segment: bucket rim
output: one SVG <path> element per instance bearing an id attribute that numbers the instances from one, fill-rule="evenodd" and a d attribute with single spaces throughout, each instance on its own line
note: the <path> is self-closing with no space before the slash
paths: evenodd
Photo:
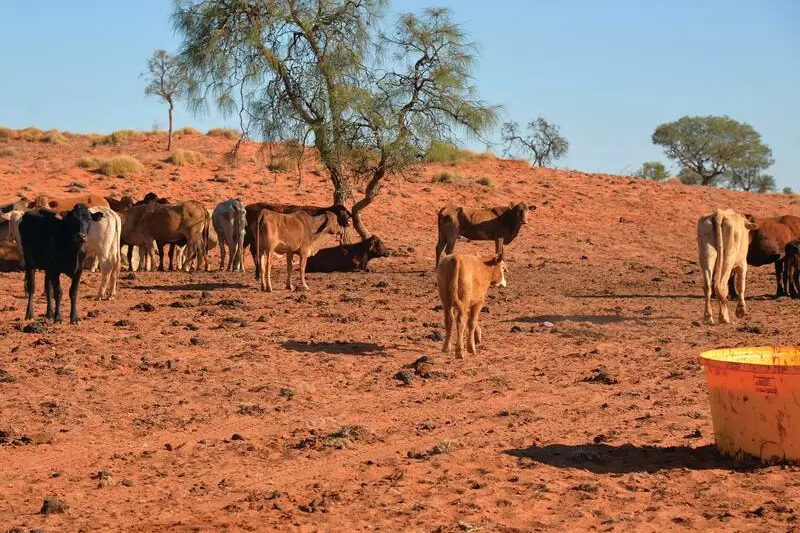
<path id="1" fill-rule="evenodd" d="M 800 374 L 800 346 L 756 346 L 754 347 L 743 347 L 712 349 L 701 352 L 698 357 L 704 368 L 716 368 L 734 370 L 751 373 L 765 373 Z M 784 364 L 755 361 L 735 360 L 742 356 L 752 356 L 753 358 L 794 356 L 798 359 L 798 364 Z"/>

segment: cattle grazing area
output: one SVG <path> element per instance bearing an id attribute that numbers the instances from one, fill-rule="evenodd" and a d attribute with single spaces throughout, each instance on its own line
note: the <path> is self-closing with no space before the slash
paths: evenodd
<path id="1" fill-rule="evenodd" d="M 77 325 L 45 321 L 44 275 L 37 270 L 33 320 L 24 320 L 27 304 L 23 272 L 0 272 L 0 531 L 284 531 L 653 531 L 657 530 L 794 531 L 800 515 L 800 467 L 788 465 L 764 466 L 717 455 L 699 351 L 722 347 L 800 344 L 800 300 L 776 296 L 774 264 L 746 269 L 746 316 L 737 318 L 732 298 L 729 323 L 704 324 L 704 273 L 698 261 L 698 219 L 724 208 L 760 219 L 800 213 L 796 196 L 756 194 L 615 176 L 529 167 L 526 163 L 477 154 L 451 167 L 429 163 L 389 178 L 380 196 L 362 216 L 382 244 L 348 250 L 335 272 L 306 271 L 307 291 L 286 291 L 284 257 L 273 260 L 273 292 L 260 291 L 251 253 L 259 252 L 249 230 L 259 219 L 234 206 L 225 211 L 238 229 L 218 238 L 230 243 L 222 271 L 218 246 L 207 252 L 195 226 L 168 225 L 158 244 L 187 244 L 200 271 L 156 271 L 119 272 L 113 294 L 115 255 L 100 248 L 97 270 L 81 272 Z M 300 190 L 295 172 L 269 172 L 257 144 L 243 143 L 235 168 L 225 162 L 231 139 L 191 133 L 175 135 L 174 144 L 203 154 L 199 164 L 178 166 L 165 162 L 163 134 L 139 135 L 121 146 L 98 145 L 74 135 L 65 146 L 8 140 L 20 157 L 0 159 L 5 203 L 44 194 L 57 199 L 89 194 L 139 200 L 150 191 L 173 202 L 197 202 L 192 218 L 212 228 L 215 206 L 226 200 L 307 206 L 330 206 L 331 191 L 312 154 L 305 160 Z M 442 206 L 476 207 L 523 205 L 524 225 L 502 248 L 506 287 L 490 287 L 477 315 L 482 343 L 470 354 L 466 328 L 462 360 L 442 351 L 446 332 L 435 264 Z M 137 158 L 146 170 L 123 177 L 107 176 L 75 164 L 83 157 L 111 158 L 123 154 Z M 499 267 L 494 233 L 486 241 L 458 239 L 455 253 L 476 254 Z M 795 248 L 782 244 L 790 281 L 799 266 Z M 433 184 L 433 175 L 454 167 L 462 181 Z M 337 247 L 336 236 L 325 233 L 314 246 Z M 273 242 L 264 220 L 262 247 Z M 308 240 L 285 246 L 302 254 Z M 306 227 L 326 233 L 321 219 Z M 475 183 L 489 176 L 493 187 Z"/>

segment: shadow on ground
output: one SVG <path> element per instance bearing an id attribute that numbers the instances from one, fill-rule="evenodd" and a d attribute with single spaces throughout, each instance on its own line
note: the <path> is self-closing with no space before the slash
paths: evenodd
<path id="1" fill-rule="evenodd" d="M 174 285 L 135 285 L 128 288 L 136 290 L 181 291 L 207 291 L 227 289 L 242 289 L 251 288 L 251 286 L 239 283 L 211 282 L 207 283 L 201 283 Z"/>
<path id="2" fill-rule="evenodd" d="M 503 453 L 523 459 L 530 459 L 537 462 L 561 468 L 571 468 L 582 469 L 601 474 L 645 472 L 653 473 L 662 470 L 684 468 L 693 470 L 720 469 L 740 471 L 753 471 L 761 465 L 755 460 L 736 460 L 722 456 L 712 444 L 698 447 L 682 446 L 667 447 L 649 446 L 637 446 L 630 444 L 615 446 L 604 444 L 593 444 L 573 445 L 555 444 L 545 446 L 534 445 L 527 448 L 505 450 Z"/>
<path id="3" fill-rule="evenodd" d="M 681 318 L 674 316 L 665 316 L 661 317 L 643 316 L 635 317 L 615 315 L 539 315 L 541 316 L 519 317 L 507 321 L 510 322 L 535 323 L 541 324 L 547 322 L 553 323 L 566 322 L 579 322 L 597 324 L 610 324 L 636 320 L 643 321 L 649 321 Z"/>
<path id="4" fill-rule="evenodd" d="M 352 355 L 387 355 L 385 347 L 376 343 L 336 341 L 324 342 L 287 341 L 282 344 L 282 348 L 292 351 L 307 353 L 320 353 Z"/>

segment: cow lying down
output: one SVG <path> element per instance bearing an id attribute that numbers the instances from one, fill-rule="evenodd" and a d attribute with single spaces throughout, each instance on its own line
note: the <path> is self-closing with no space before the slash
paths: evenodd
<path id="1" fill-rule="evenodd" d="M 355 244 L 344 244 L 339 246 L 321 249 L 314 255 L 308 258 L 306 271 L 311 272 L 338 272 L 369 271 L 368 262 L 372 259 L 389 256 L 389 250 L 378 236 L 372 236 L 363 241 Z"/>

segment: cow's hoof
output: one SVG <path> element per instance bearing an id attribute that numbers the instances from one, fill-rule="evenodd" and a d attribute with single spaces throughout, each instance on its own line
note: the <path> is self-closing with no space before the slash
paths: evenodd
<path id="1" fill-rule="evenodd" d="M 742 307 L 740 307 L 736 309 L 736 316 L 739 318 L 743 318 L 746 314 L 746 309 Z"/>
<path id="2" fill-rule="evenodd" d="M 715 325 L 715 322 L 713 318 L 711 317 L 705 317 L 704 322 L 707 325 Z"/>
<path id="3" fill-rule="evenodd" d="M 70 320 L 70 324 L 74 325 L 78 324 L 80 320 L 76 317 L 77 318 L 71 318 Z"/>
<path id="4" fill-rule="evenodd" d="M 58 316 L 53 319 L 54 324 L 55 323 L 63 323 L 63 319 L 59 316 Z"/>

